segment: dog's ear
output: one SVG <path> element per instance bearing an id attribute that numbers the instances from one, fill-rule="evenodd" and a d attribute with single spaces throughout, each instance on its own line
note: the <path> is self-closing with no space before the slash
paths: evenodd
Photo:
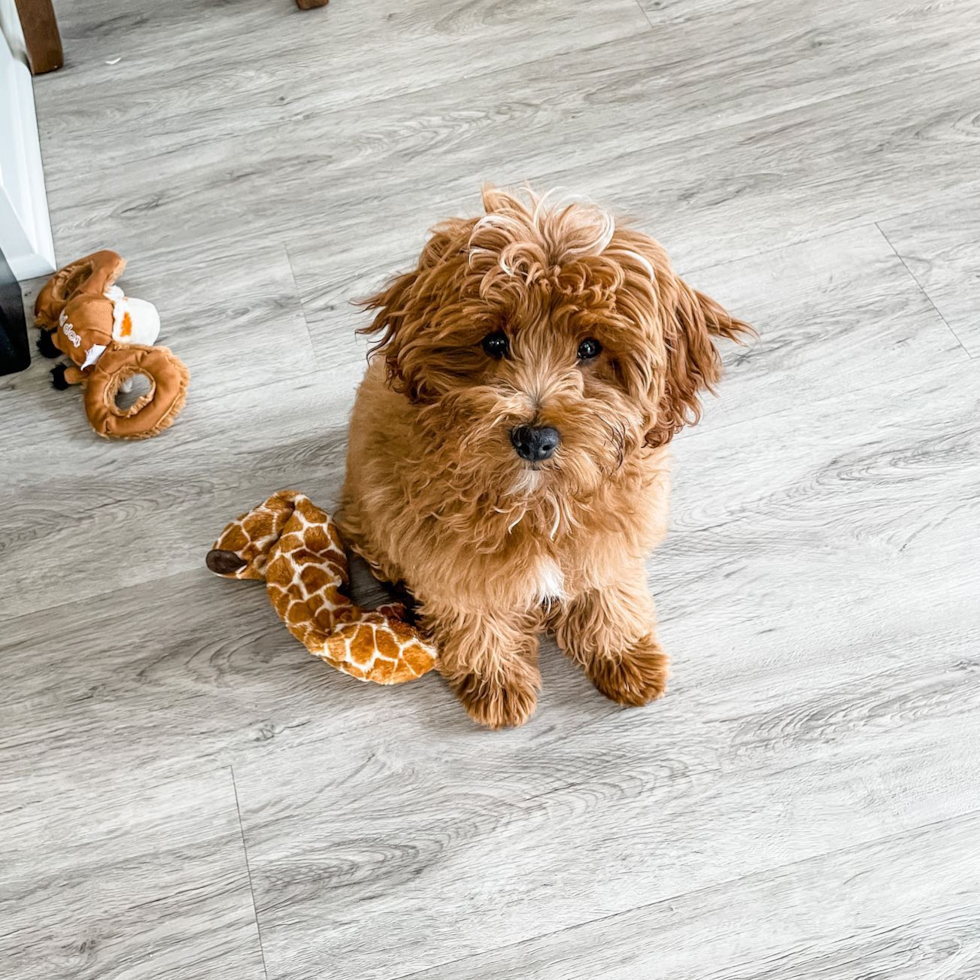
<path id="1" fill-rule="evenodd" d="M 720 336 L 738 342 L 742 336 L 755 334 L 752 327 L 731 315 L 714 300 L 690 286 L 674 274 L 670 274 L 667 282 L 661 282 L 661 312 L 666 348 L 666 376 L 663 392 L 656 407 L 654 424 L 645 437 L 647 445 L 656 446 L 668 443 L 683 426 L 697 423 L 701 415 L 700 392 L 711 391 L 721 376 L 721 358 L 711 338 Z"/>
<path id="2" fill-rule="evenodd" d="M 402 351 L 410 332 L 409 324 L 412 317 L 411 303 L 420 272 L 416 269 L 393 278 L 387 282 L 382 290 L 358 302 L 363 308 L 377 312 L 369 326 L 361 328 L 358 332 L 370 335 L 377 335 L 370 348 L 370 354 L 380 353 L 384 355 L 389 384 L 405 381 L 400 365 Z"/>
<path id="3" fill-rule="evenodd" d="M 432 394 L 425 380 L 427 338 L 438 331 L 437 321 L 450 295 L 448 287 L 459 265 L 466 262 L 466 244 L 473 221 L 452 220 L 435 227 L 418 260 L 416 268 L 389 281 L 381 291 L 360 302 L 364 308 L 377 311 L 371 324 L 359 332 L 377 337 L 370 351 L 384 354 L 389 384 L 415 401 L 423 401 Z"/>
<path id="4" fill-rule="evenodd" d="M 755 335 L 752 326 L 732 316 L 714 300 L 688 285 L 673 269 L 664 247 L 647 235 L 629 227 L 618 226 L 602 257 L 615 261 L 617 275 L 613 278 L 618 318 L 625 324 L 619 368 L 629 389 L 644 411 L 645 443 L 650 446 L 666 445 L 683 426 L 696 423 L 701 415 L 700 393 L 711 389 L 721 376 L 721 358 L 713 343 L 714 336 L 739 341 L 745 335 Z"/>

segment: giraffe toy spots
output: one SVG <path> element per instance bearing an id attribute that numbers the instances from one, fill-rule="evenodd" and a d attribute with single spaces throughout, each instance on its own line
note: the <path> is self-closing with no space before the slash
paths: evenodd
<path id="1" fill-rule="evenodd" d="M 209 570 L 228 578 L 264 580 L 271 603 L 291 634 L 306 646 L 307 650 L 335 668 L 358 679 L 386 685 L 405 683 L 426 674 L 438 662 L 434 647 L 405 619 L 405 606 L 393 602 L 372 611 L 359 609 L 347 595 L 348 579 L 347 558 L 334 520 L 300 492 L 281 490 L 227 526 L 206 558 Z"/>

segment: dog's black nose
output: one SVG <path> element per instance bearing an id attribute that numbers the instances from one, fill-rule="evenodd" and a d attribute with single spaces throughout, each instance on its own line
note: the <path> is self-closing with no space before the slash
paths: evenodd
<path id="1" fill-rule="evenodd" d="M 524 459 L 531 461 L 540 461 L 550 458 L 554 453 L 560 442 L 560 435 L 555 428 L 544 426 L 520 426 L 511 430 L 510 435 L 511 441 L 518 455 Z"/>

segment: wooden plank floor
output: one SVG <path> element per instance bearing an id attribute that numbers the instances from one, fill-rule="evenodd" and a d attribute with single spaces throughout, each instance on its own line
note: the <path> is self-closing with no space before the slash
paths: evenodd
<path id="1" fill-rule="evenodd" d="M 287 0 L 60 0 L 66 69 L 34 80 L 58 258 L 113 246 L 128 256 L 127 291 L 158 303 L 168 341 L 194 372 L 189 405 L 170 433 L 142 444 L 105 444 L 89 434 L 76 394 L 51 391 L 43 360 L 0 384 L 0 974 L 30 980 L 402 980 L 856 980 L 974 980 L 980 973 L 980 503 L 980 0 L 417 0 L 342 1 L 301 13 Z M 676 670 L 669 698 L 646 710 L 624 712 L 604 700 L 547 644 L 541 706 L 523 730 L 477 731 L 436 676 L 395 691 L 356 684 L 308 657 L 275 621 L 262 590 L 211 578 L 201 558 L 223 523 L 279 486 L 294 485 L 332 507 L 343 475 L 346 419 L 366 351 L 350 301 L 408 262 L 437 218 L 476 211 L 483 180 L 565 186 L 609 203 L 664 240 L 689 278 L 761 329 L 751 349 L 725 349 L 728 376 L 700 426 L 677 439 L 671 534 L 647 566 Z"/>

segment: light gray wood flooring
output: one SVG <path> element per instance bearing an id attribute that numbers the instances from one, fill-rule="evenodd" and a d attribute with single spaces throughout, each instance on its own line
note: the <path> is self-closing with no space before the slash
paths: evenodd
<path id="1" fill-rule="evenodd" d="M 62 262 L 107 245 L 128 256 L 127 290 L 160 306 L 165 338 L 193 369 L 190 402 L 171 432 L 143 444 L 107 444 L 90 435 L 76 393 L 49 389 L 46 361 L 0 381 L 0 971 L 15 980 L 613 980 L 976 980 L 980 966 L 980 0 L 342 0 L 302 13 L 288 0 L 59 0 L 67 66 L 34 82 L 55 240 Z M 408 262 L 437 218 L 476 211 L 483 180 L 564 186 L 608 203 L 663 240 L 688 278 L 760 328 L 750 349 L 726 348 L 727 378 L 700 426 L 677 439 L 671 534 L 648 565 L 675 671 L 670 696 L 645 711 L 623 711 L 603 700 L 549 644 L 539 711 L 524 729 L 494 734 L 475 729 L 437 676 L 394 691 L 360 685 L 309 658 L 273 617 L 262 588 L 210 578 L 202 556 L 224 522 L 280 486 L 295 486 L 332 507 L 343 475 L 346 419 L 366 351 L 351 302 Z"/>

